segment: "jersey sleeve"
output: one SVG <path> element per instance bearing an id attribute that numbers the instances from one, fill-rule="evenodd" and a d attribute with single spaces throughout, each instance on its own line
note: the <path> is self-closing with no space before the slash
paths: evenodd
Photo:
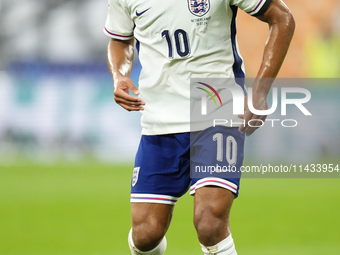
<path id="1" fill-rule="evenodd" d="M 231 0 L 231 5 L 234 5 L 245 11 L 247 13 L 253 16 L 259 16 L 263 14 L 268 8 L 271 2 L 271 0 Z"/>
<path id="2" fill-rule="evenodd" d="M 127 40 L 133 38 L 133 34 L 134 24 L 131 18 L 130 12 L 129 11 L 127 7 L 123 6 L 121 1 L 119 0 L 108 0 L 108 12 L 106 21 L 104 29 L 104 33 L 110 37 L 113 38 L 123 40 Z"/>

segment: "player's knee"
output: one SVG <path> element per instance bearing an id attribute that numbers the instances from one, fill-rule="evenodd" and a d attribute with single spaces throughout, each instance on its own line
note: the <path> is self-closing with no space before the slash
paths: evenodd
<path id="1" fill-rule="evenodd" d="M 142 251 L 147 251 L 151 250 L 157 246 L 163 238 L 165 234 L 166 231 L 164 227 L 160 224 L 154 221 L 148 221 L 150 222 L 145 222 L 141 224 L 135 225 L 133 226 L 133 230 L 132 234 L 134 243 L 137 248 Z"/>
<path id="2" fill-rule="evenodd" d="M 194 224 L 198 235 L 201 242 L 201 239 L 205 240 L 213 238 L 215 236 L 219 235 L 219 233 L 223 227 L 223 222 L 221 219 L 214 217 L 211 215 L 207 215 L 204 217 L 196 217 L 194 220 Z"/>
<path id="3" fill-rule="evenodd" d="M 216 237 L 223 235 L 228 229 L 228 223 L 229 221 L 228 216 L 223 208 L 220 208 L 220 205 L 207 205 L 200 207 L 195 208 L 194 220 L 194 224 L 199 238 L 201 243 L 205 243 L 213 245 L 215 241 Z"/>

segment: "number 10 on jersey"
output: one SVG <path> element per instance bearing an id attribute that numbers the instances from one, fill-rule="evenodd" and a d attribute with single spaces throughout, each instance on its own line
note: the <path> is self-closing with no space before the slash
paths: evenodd
<path id="1" fill-rule="evenodd" d="M 234 165 L 237 163 L 237 143 L 234 137 L 232 136 L 227 136 L 226 141 L 226 159 L 229 165 L 233 166 Z M 219 133 L 216 133 L 213 137 L 213 141 L 216 141 L 217 143 L 217 153 L 216 157 L 217 161 L 223 161 L 223 134 Z"/>
<path id="2" fill-rule="evenodd" d="M 174 37 L 176 50 L 178 55 L 183 58 L 189 56 L 190 52 L 189 42 L 187 33 L 183 30 L 182 29 L 178 29 L 174 32 L 173 37 Z M 172 41 L 171 36 L 169 30 L 164 30 L 161 34 L 161 35 L 164 40 L 165 38 L 168 45 L 168 56 L 170 59 L 174 58 Z"/>

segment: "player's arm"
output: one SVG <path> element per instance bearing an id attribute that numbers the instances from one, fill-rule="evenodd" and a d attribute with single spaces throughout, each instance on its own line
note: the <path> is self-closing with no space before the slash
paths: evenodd
<path id="1" fill-rule="evenodd" d="M 117 104 L 118 104 L 128 111 L 138 111 L 143 109 L 144 102 L 142 102 L 140 98 L 129 95 L 129 91 L 130 89 L 134 95 L 139 95 L 139 92 L 137 88 L 129 77 L 131 74 L 133 63 L 134 48 L 133 47 L 134 39 L 124 40 L 120 40 L 111 38 L 108 45 L 107 58 L 108 66 L 110 71 L 113 78 L 114 86 L 114 98 Z"/>
<path id="2" fill-rule="evenodd" d="M 272 0 L 267 10 L 261 15 L 256 18 L 262 21 L 268 23 L 270 29 L 269 32 L 269 36 L 265 46 L 262 62 L 255 81 L 252 87 L 252 96 L 254 108 L 258 110 L 268 110 L 267 96 L 274 80 L 278 73 L 286 55 L 295 29 L 295 21 L 288 7 L 280 0 Z M 257 128 L 248 126 L 248 121 L 252 119 L 260 119 L 265 122 L 267 115 L 257 115 L 250 112 L 247 106 L 247 98 L 245 98 L 245 113 L 243 117 L 245 121 L 245 126 L 241 125 L 239 129 L 241 133 L 244 133 L 248 136 L 252 134 Z M 250 123 L 253 126 L 262 126 L 260 121 L 254 121 Z"/>

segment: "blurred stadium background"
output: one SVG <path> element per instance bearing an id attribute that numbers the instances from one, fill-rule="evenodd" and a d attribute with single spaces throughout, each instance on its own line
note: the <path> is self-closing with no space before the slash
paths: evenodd
<path id="1" fill-rule="evenodd" d="M 0 0 L 0 254 L 8 255 L 63 254 L 129 254 L 126 237 L 130 227 L 129 210 L 129 185 L 134 156 L 140 137 L 139 113 L 128 113 L 115 104 L 113 99 L 112 80 L 106 66 L 106 49 L 108 38 L 101 32 L 106 16 L 107 1 L 89 0 Z M 239 254 L 340 254 L 340 216 L 340 179 L 256 179 L 242 180 L 241 198 L 236 200 L 232 214 L 232 228 Z M 246 164 L 267 163 L 340 163 L 340 134 L 338 113 L 340 109 L 339 86 L 335 86 L 338 80 L 332 80 L 332 86 L 310 87 L 315 104 L 308 105 L 315 116 L 304 122 L 304 128 L 289 130 L 262 128 L 246 141 Z M 297 26 L 293 42 L 279 77 L 284 78 L 340 78 L 340 2 L 336 0 L 315 1 L 299 0 L 285 0 L 296 18 Z M 238 21 L 238 39 L 241 52 L 244 58 L 248 77 L 255 77 L 260 61 L 268 30 L 266 25 L 239 11 Z M 201 254 L 192 223 L 192 198 L 186 195 L 178 203 L 172 225 L 168 234 L 168 254 Z M 136 57 L 132 79 L 137 85 L 140 65 Z"/>

